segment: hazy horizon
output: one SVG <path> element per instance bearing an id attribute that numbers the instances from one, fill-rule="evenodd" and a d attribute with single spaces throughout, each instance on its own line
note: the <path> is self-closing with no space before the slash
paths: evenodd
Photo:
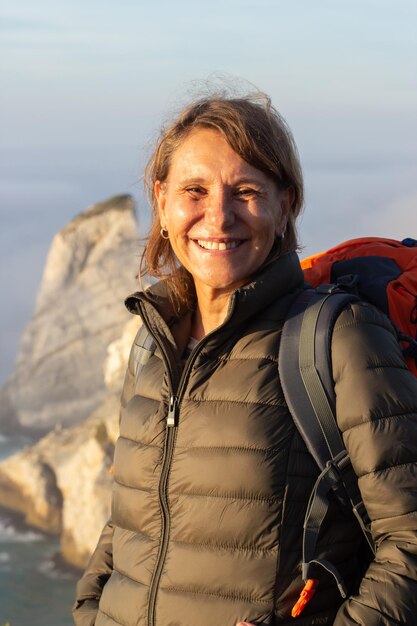
<path id="1" fill-rule="evenodd" d="M 23 0 L 17 6 L 5 2 L 0 30 L 2 88 L 1 115 L 2 130 L 0 187 L 2 228 L 0 234 L 0 286 L 2 291 L 0 382 L 11 372 L 19 336 L 31 316 L 45 258 L 54 234 L 86 206 L 120 193 L 131 193 L 139 203 L 139 216 L 145 224 L 146 207 L 141 186 L 141 171 L 161 122 L 191 94 L 205 89 L 204 79 L 216 71 L 247 79 L 266 92 L 289 123 L 298 145 L 306 181 L 306 206 L 300 229 L 305 255 L 326 248 L 348 238 L 369 235 L 417 238 L 417 120 L 417 6 L 412 1 L 354 0 L 344 3 L 277 0 L 213 2 L 199 15 L 191 1 L 143 3 L 124 0 L 119 3 L 75 0 L 71 5 L 45 0 L 33 4 Z"/>

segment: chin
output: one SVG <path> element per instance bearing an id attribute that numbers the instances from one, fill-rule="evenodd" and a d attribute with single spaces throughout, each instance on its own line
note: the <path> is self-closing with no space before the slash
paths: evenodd
<path id="1" fill-rule="evenodd" d="M 220 281 L 218 277 L 211 279 L 211 280 L 207 278 L 202 280 L 197 278 L 197 282 L 215 290 L 232 292 L 233 291 L 244 284 L 251 279 L 247 277 L 236 276 L 238 277 L 230 277 Z"/>

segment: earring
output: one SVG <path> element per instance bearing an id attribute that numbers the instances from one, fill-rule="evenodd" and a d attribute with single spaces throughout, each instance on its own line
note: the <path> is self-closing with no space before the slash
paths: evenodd
<path id="1" fill-rule="evenodd" d="M 169 235 L 168 231 L 165 227 L 161 227 L 160 232 L 160 236 L 164 239 L 166 240 L 169 239 Z"/>

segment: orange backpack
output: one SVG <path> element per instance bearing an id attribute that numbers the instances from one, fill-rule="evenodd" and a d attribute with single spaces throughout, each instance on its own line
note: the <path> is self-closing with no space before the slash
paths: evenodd
<path id="1" fill-rule="evenodd" d="M 370 552 L 365 554 L 368 563 L 374 550 L 369 520 L 351 463 L 336 423 L 335 410 L 335 397 L 331 367 L 330 343 L 335 320 L 348 303 L 359 299 L 371 302 L 387 314 L 396 327 L 410 371 L 417 377 L 417 240 L 406 239 L 402 242 L 379 238 L 363 238 L 345 242 L 327 251 L 308 257 L 301 262 L 306 280 L 315 289 L 306 289 L 295 298 L 283 327 L 279 355 L 279 371 L 284 396 L 296 426 L 321 472 L 311 493 L 304 522 L 302 576 L 306 584 L 292 611 L 293 618 L 298 616 L 317 589 L 318 581 L 313 578 L 313 567 L 321 566 L 334 577 L 342 597 L 346 598 L 349 592 L 337 568 L 331 563 L 316 556 L 317 541 L 330 499 L 330 494 L 353 511 L 370 546 Z"/>
<path id="2" fill-rule="evenodd" d="M 404 351 L 409 369 L 417 377 L 417 345 L 406 338 L 417 341 L 417 241 L 410 238 L 400 241 L 375 237 L 352 239 L 331 249 L 306 258 L 301 263 L 306 280 L 314 287 L 329 283 L 339 284 L 343 288 L 356 294 L 375 305 L 386 313 L 400 332 L 400 338 L 406 346 Z"/>

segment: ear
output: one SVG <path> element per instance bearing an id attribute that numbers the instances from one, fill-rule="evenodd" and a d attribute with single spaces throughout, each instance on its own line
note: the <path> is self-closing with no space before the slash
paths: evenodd
<path id="1" fill-rule="evenodd" d="M 165 216 L 166 194 L 166 187 L 165 183 L 160 182 L 162 181 L 156 180 L 154 186 L 154 194 L 157 202 L 158 208 L 159 220 L 162 226 L 166 224 Z"/>
<path id="2" fill-rule="evenodd" d="M 289 215 L 295 199 L 295 189 L 291 186 L 280 192 L 280 215 L 277 221 L 276 234 L 278 236 L 282 236 L 285 232 L 288 220 Z"/>

